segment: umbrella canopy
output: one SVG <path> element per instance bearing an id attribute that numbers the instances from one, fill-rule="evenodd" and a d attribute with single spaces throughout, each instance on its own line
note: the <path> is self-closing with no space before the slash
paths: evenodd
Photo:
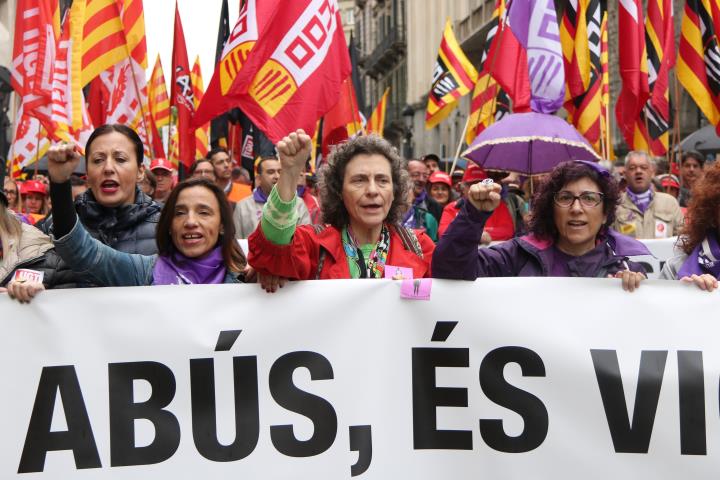
<path id="1" fill-rule="evenodd" d="M 708 125 L 690 134 L 680 142 L 680 147 L 681 151 L 694 150 L 704 154 L 714 154 L 720 152 L 720 137 L 717 135 L 715 127 L 711 125 Z"/>
<path id="2" fill-rule="evenodd" d="M 528 175 L 547 173 L 559 163 L 569 160 L 578 160 L 599 161 L 600 157 L 582 135 L 571 125 L 561 118 L 553 115 L 531 112 L 508 115 L 483 131 L 462 155 L 488 170 L 503 170 Z"/>

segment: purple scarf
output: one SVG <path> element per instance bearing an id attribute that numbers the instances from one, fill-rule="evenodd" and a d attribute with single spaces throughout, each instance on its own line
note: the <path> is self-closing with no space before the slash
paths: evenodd
<path id="1" fill-rule="evenodd" d="M 153 270 L 153 285 L 201 284 L 223 284 L 226 274 L 226 269 L 222 255 L 221 247 L 219 245 L 202 257 L 192 259 L 186 257 L 178 252 L 174 252 L 169 256 L 159 256 Z"/>
<path id="2" fill-rule="evenodd" d="M 695 274 L 700 275 L 708 273 L 712 275 L 716 278 L 720 278 L 720 246 L 715 232 L 708 232 L 705 240 L 695 247 L 678 271 L 678 279 Z"/>
<path id="3" fill-rule="evenodd" d="M 413 203 L 406 214 L 402 221 L 402 225 L 409 228 L 416 228 L 415 222 L 414 218 L 415 208 L 425 201 L 428 195 L 424 189 L 423 192 L 414 199 Z"/>
<path id="4" fill-rule="evenodd" d="M 653 193 L 651 189 L 649 189 L 645 192 L 637 194 L 633 193 L 629 188 L 626 191 L 627 194 L 632 203 L 636 205 L 642 214 L 644 215 L 650 204 L 653 198 Z"/>
<path id="5" fill-rule="evenodd" d="M 254 189 L 253 193 L 253 197 L 256 202 L 262 204 L 266 203 L 269 196 L 265 194 L 261 188 L 258 187 Z"/>

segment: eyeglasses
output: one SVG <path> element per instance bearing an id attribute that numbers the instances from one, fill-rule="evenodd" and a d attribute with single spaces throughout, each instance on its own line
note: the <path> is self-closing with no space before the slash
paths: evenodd
<path id="1" fill-rule="evenodd" d="M 574 204 L 575 200 L 579 200 L 582 206 L 590 208 L 598 206 L 603 200 L 604 194 L 599 192 L 585 191 L 579 195 L 575 195 L 569 191 L 564 190 L 556 193 L 554 196 L 554 201 L 557 206 L 565 208 L 569 208 Z"/>
<path id="2" fill-rule="evenodd" d="M 6 195 L 11 195 L 9 194 L 17 195 L 17 190 L 3 190 Z"/>

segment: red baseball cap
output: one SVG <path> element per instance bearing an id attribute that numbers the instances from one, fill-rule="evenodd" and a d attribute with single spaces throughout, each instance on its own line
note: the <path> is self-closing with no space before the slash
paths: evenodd
<path id="1" fill-rule="evenodd" d="M 467 183 L 479 181 L 483 180 L 488 178 L 486 171 L 481 167 L 474 163 L 469 162 L 463 175 L 462 182 Z"/>
<path id="2" fill-rule="evenodd" d="M 447 174 L 443 172 L 439 171 L 434 171 L 430 176 L 427 182 L 431 184 L 434 183 L 441 183 L 445 184 L 452 189 L 452 182 L 451 177 Z"/>
<path id="3" fill-rule="evenodd" d="M 668 175 L 661 180 L 661 186 L 665 188 L 669 187 L 680 188 L 679 182 L 674 178 L 673 177 Z"/>
<path id="4" fill-rule="evenodd" d="M 47 190 L 45 184 L 39 181 L 35 180 L 29 180 L 24 182 L 21 186 L 20 191 L 21 195 L 26 195 L 30 193 L 38 193 L 45 196 L 47 195 Z"/>
<path id="5" fill-rule="evenodd" d="M 150 166 L 150 170 L 153 171 L 157 169 L 162 169 L 172 173 L 173 167 L 171 163 L 167 159 L 159 157 L 152 161 Z"/>

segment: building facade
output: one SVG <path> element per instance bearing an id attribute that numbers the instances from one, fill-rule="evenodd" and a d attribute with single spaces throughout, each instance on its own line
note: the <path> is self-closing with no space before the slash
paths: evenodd
<path id="1" fill-rule="evenodd" d="M 402 111 L 406 104 L 408 82 L 407 77 L 407 52 L 406 5 L 417 0 L 355 0 L 356 10 L 354 35 L 360 52 L 359 64 L 364 93 L 365 105 L 359 106 L 367 119 L 387 88 L 391 88 L 386 111 L 384 136 L 400 149 L 406 130 L 403 122 Z"/>

